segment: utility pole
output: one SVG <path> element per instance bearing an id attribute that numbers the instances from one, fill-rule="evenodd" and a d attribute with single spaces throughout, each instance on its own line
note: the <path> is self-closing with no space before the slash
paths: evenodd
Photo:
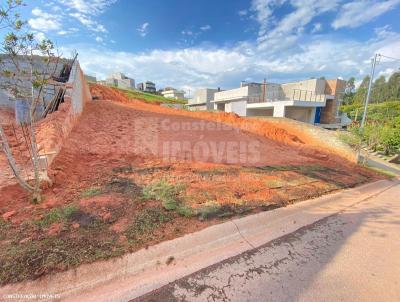
<path id="1" fill-rule="evenodd" d="M 264 78 L 263 83 L 262 98 L 262 102 L 265 102 L 266 100 L 266 78 Z"/>
<path id="2" fill-rule="evenodd" d="M 366 98 L 365 103 L 364 111 L 361 124 L 361 129 L 365 128 L 364 127 L 367 114 L 368 105 L 370 97 L 371 90 L 374 76 L 377 59 L 380 54 L 375 54 L 374 58 L 372 60 L 372 65 L 370 79 L 367 94 Z"/>

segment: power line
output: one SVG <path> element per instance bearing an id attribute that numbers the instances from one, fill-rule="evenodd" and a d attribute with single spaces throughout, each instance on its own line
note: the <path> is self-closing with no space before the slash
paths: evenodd
<path id="1" fill-rule="evenodd" d="M 398 58 L 388 56 L 380 54 L 378 54 L 379 56 L 394 60 L 399 61 L 400 61 L 400 59 Z"/>

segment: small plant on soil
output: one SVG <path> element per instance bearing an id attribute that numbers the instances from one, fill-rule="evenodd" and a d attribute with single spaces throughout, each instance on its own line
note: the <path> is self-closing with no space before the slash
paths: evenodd
<path id="1" fill-rule="evenodd" d="M 2 240 L 6 237 L 6 233 L 9 228 L 11 224 L 10 222 L 6 221 L 0 217 L 0 240 Z"/>
<path id="2" fill-rule="evenodd" d="M 271 189 L 274 189 L 283 187 L 286 184 L 283 181 L 279 180 L 269 180 L 265 182 L 266 186 Z"/>
<path id="3" fill-rule="evenodd" d="M 91 187 L 93 188 L 90 188 L 82 192 L 81 196 L 84 198 L 88 197 L 92 197 L 98 195 L 102 193 L 102 190 L 99 188 Z"/>
<path id="4" fill-rule="evenodd" d="M 154 183 L 150 184 L 143 188 L 143 196 L 144 200 L 156 200 L 161 201 L 164 208 L 168 210 L 176 210 L 180 206 L 182 202 L 179 197 L 179 195 L 184 188 L 184 186 L 180 184 L 181 185 L 174 185 L 169 183 L 164 180 Z"/>
<path id="5" fill-rule="evenodd" d="M 187 205 L 180 205 L 176 210 L 179 215 L 186 217 L 191 217 L 196 215 L 196 211 L 191 207 Z"/>
<path id="6" fill-rule="evenodd" d="M 172 214 L 164 211 L 163 209 L 157 208 L 148 208 L 138 213 L 138 214 L 126 232 L 126 235 L 128 239 L 139 242 L 151 239 L 152 232 L 165 223 L 172 220 L 173 218 Z"/>
<path id="7" fill-rule="evenodd" d="M 218 212 L 219 213 L 221 206 L 215 201 L 210 201 L 206 203 L 198 210 L 199 219 L 202 220 L 204 220 L 217 216 Z"/>
<path id="8" fill-rule="evenodd" d="M 62 208 L 56 208 L 51 210 L 40 220 L 36 221 L 36 223 L 39 227 L 43 228 L 48 226 L 54 223 L 59 222 L 67 221 L 72 215 L 78 211 L 77 207 L 73 205 L 68 205 Z"/>

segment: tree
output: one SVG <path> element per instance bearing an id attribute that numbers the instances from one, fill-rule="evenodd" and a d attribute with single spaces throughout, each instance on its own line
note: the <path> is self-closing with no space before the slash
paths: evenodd
<path id="1" fill-rule="evenodd" d="M 53 43 L 49 40 L 37 41 L 32 33 L 24 30 L 25 22 L 20 19 L 20 15 L 15 11 L 23 5 L 23 1 L 17 0 L 8 0 L 5 7 L 0 9 L 0 28 L 11 31 L 5 36 L 2 46 L 1 66 L 2 78 L 1 87 L 11 95 L 13 99 L 22 101 L 27 104 L 28 112 L 26 120 L 21 121 L 28 130 L 29 140 L 28 148 L 31 156 L 34 176 L 33 184 L 30 184 L 27 180 L 23 178 L 9 144 L 8 139 L 0 122 L 0 137 L 2 144 L 2 149 L 6 156 L 10 167 L 19 184 L 26 190 L 31 193 L 34 201 L 40 202 L 41 200 L 39 156 L 35 128 L 36 121 L 40 118 L 39 105 L 47 91 L 47 86 L 49 79 L 54 75 L 55 69 L 50 68 L 51 62 L 56 62 L 57 66 L 59 57 L 55 55 L 55 51 Z"/>
<path id="2" fill-rule="evenodd" d="M 387 87 L 388 99 L 394 100 L 399 99 L 400 99 L 400 72 L 394 72 L 390 77 L 387 83 Z"/>
<path id="3" fill-rule="evenodd" d="M 371 103 L 379 103 L 385 101 L 387 98 L 388 92 L 387 94 L 387 89 L 386 80 L 384 76 L 381 76 L 377 79 L 376 79 L 373 85 L 372 90 L 371 99 Z"/>
<path id="4" fill-rule="evenodd" d="M 353 102 L 355 104 L 362 104 L 364 103 L 367 92 L 370 79 L 370 77 L 368 76 L 366 76 L 358 88 L 355 94 L 354 93 Z"/>
<path id="5" fill-rule="evenodd" d="M 355 87 L 355 79 L 356 78 L 352 77 L 347 81 L 346 80 L 345 92 L 343 98 L 345 104 L 352 104 L 353 102 L 354 93 Z"/>

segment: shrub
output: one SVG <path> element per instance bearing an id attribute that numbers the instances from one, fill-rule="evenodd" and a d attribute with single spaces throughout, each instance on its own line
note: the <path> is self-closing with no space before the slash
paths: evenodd
<path id="1" fill-rule="evenodd" d="M 190 217 L 196 215 L 196 211 L 191 207 L 187 205 L 180 205 L 177 209 L 177 213 L 182 216 L 186 217 Z"/>

